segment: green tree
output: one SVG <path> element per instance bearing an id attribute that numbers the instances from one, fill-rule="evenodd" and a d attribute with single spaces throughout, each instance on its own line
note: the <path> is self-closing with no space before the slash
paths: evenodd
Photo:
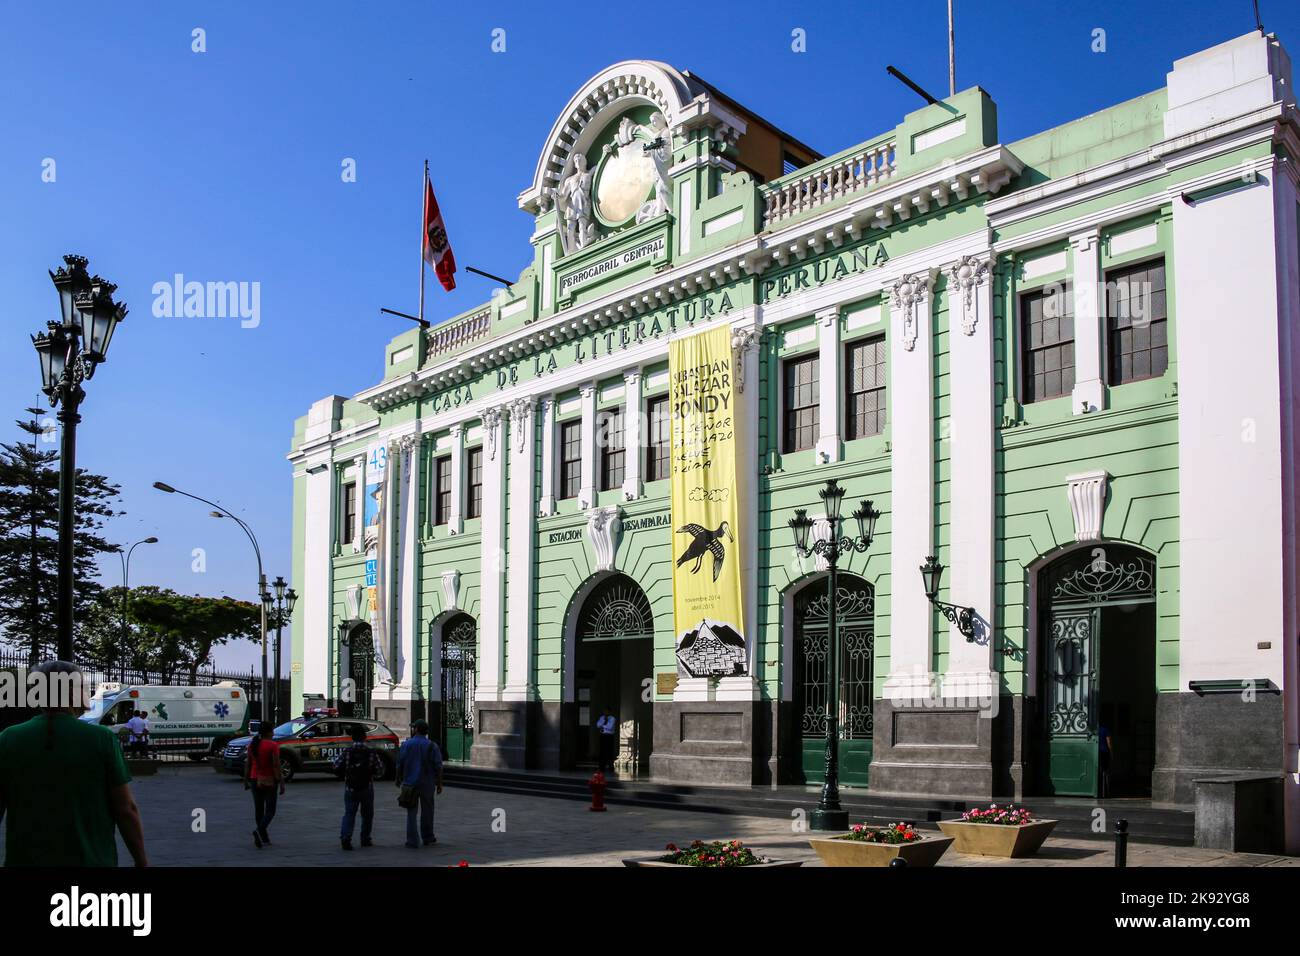
<path id="1" fill-rule="evenodd" d="M 211 662 L 213 649 L 237 638 L 260 642 L 260 610 L 259 605 L 225 596 L 219 597 L 192 596 L 150 586 L 131 588 L 128 604 L 128 620 L 133 628 L 130 663 L 162 672 L 164 682 L 170 683 L 177 676 L 184 675 L 191 684 L 195 682 L 198 670 Z M 119 615 L 118 642 L 121 635 Z"/>
<path id="2" fill-rule="evenodd" d="M 53 652 L 56 638 L 58 484 L 58 450 L 41 448 L 41 438 L 48 432 L 41 422 L 45 409 L 27 408 L 30 419 L 15 422 L 21 431 L 31 436 L 31 442 L 0 443 L 0 622 L 6 643 L 27 648 L 29 663 L 34 666 L 46 652 Z M 102 535 L 105 521 L 120 514 L 114 507 L 120 488 L 106 478 L 77 468 L 76 478 L 74 558 L 74 618 L 81 624 L 100 591 L 96 561 L 99 555 L 120 550 Z"/>

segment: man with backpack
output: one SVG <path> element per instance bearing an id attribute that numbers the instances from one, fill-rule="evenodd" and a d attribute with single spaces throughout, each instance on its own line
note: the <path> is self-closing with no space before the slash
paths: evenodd
<path id="1" fill-rule="evenodd" d="M 366 745 L 366 730 L 363 725 L 354 724 L 351 731 L 352 745 L 333 759 L 334 771 L 341 775 L 344 782 L 344 812 L 341 823 L 341 844 L 343 851 L 353 850 L 352 839 L 358 808 L 361 814 L 361 847 L 372 846 L 371 836 L 374 816 L 374 799 L 373 780 L 384 773 L 384 764 L 378 753 Z"/>

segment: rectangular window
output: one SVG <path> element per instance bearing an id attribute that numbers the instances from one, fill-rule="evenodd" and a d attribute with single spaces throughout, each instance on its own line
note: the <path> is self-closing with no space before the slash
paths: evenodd
<path id="1" fill-rule="evenodd" d="M 576 498 L 581 488 L 582 452 L 581 419 L 560 423 L 560 495 L 561 499 Z"/>
<path id="2" fill-rule="evenodd" d="M 1075 382 L 1073 293 L 1071 286 L 1067 283 L 1052 285 L 1020 296 L 1022 400 L 1025 404 L 1071 394 Z"/>
<path id="3" fill-rule="evenodd" d="M 466 517 L 472 519 L 482 517 L 483 485 L 483 448 L 480 446 L 467 450 L 467 482 Z"/>
<path id="4" fill-rule="evenodd" d="M 623 411 L 621 407 L 601 412 L 598 417 L 597 430 L 600 452 L 600 490 L 605 491 L 620 489 L 623 483 L 625 471 L 625 436 Z"/>
<path id="5" fill-rule="evenodd" d="M 647 481 L 667 480 L 670 476 L 671 436 L 671 421 L 669 415 L 669 400 L 666 395 L 649 400 L 647 405 L 648 431 L 649 444 L 647 449 L 645 473 Z"/>
<path id="6" fill-rule="evenodd" d="M 845 410 L 845 439 L 852 440 L 884 433 L 886 401 L 885 342 L 883 335 L 846 345 L 845 380 L 847 391 Z"/>
<path id="7" fill-rule="evenodd" d="M 1108 385 L 1118 385 L 1163 375 L 1168 367 L 1166 285 L 1164 260 L 1157 260 L 1106 272 L 1105 278 L 1108 356 Z"/>
<path id="8" fill-rule="evenodd" d="M 434 525 L 446 525 L 450 519 L 452 488 L 451 456 L 443 456 L 436 459 L 435 463 L 434 512 Z"/>
<path id="9" fill-rule="evenodd" d="M 344 484 L 343 497 L 341 539 L 342 544 L 351 544 L 355 538 L 357 507 L 357 484 L 355 481 Z"/>
<path id="10" fill-rule="evenodd" d="M 812 448 L 816 444 L 819 428 L 819 359 L 815 354 L 807 357 L 785 361 L 783 369 L 784 422 L 784 439 L 783 450 L 787 453 Z"/>

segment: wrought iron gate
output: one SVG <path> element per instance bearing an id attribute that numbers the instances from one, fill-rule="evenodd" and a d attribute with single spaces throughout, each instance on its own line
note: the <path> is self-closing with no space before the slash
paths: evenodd
<path id="1" fill-rule="evenodd" d="M 340 644 L 340 674 L 347 684 L 340 687 L 339 710 L 341 716 L 370 717 L 370 703 L 371 691 L 374 681 L 374 653 L 372 632 L 369 624 L 358 624 L 342 637 Z"/>
<path id="2" fill-rule="evenodd" d="M 1154 602 L 1155 562 L 1134 549 L 1116 544 L 1081 550 L 1064 556 L 1046 568 L 1043 575 L 1045 602 L 1043 652 L 1045 731 L 1047 743 L 1047 775 L 1050 792 L 1065 795 L 1097 796 L 1098 741 L 1096 704 L 1101 669 L 1100 650 L 1101 609 L 1106 606 Z"/>
<path id="3" fill-rule="evenodd" d="M 837 624 L 840 648 L 839 687 L 839 749 L 840 781 L 847 786 L 866 786 L 872 746 L 873 722 L 874 592 L 868 583 L 841 575 L 837 584 Z M 795 600 L 795 702 L 802 744 L 802 771 L 807 782 L 822 782 L 824 773 L 827 692 L 830 655 L 827 587 L 824 582 L 812 584 L 801 591 Z"/>
<path id="4" fill-rule="evenodd" d="M 448 759 L 455 761 L 468 761 L 473 741 L 475 709 L 476 621 L 467 615 L 461 614 L 445 623 L 442 633 L 441 661 L 442 739 L 444 752 Z"/>

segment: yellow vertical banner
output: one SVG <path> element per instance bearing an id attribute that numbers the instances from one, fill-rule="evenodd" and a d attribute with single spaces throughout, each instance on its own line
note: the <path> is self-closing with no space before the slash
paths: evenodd
<path id="1" fill-rule="evenodd" d="M 674 617 L 678 674 L 689 677 L 745 675 L 748 661 L 744 632 L 742 605 L 741 546 L 750 529 L 738 528 L 738 490 L 736 486 L 737 414 L 730 327 L 724 325 L 669 342 L 670 408 L 672 428 L 671 489 L 674 569 L 673 574 Z"/>

